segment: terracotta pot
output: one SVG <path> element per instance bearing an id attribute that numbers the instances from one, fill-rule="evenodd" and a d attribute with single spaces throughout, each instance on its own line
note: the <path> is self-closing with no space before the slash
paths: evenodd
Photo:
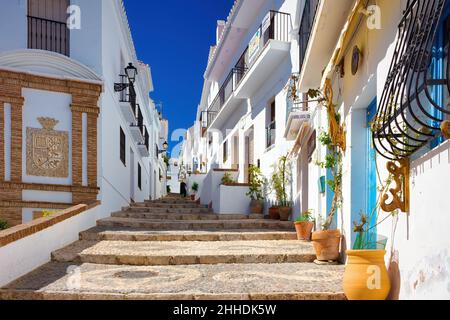
<path id="1" fill-rule="evenodd" d="M 290 207 L 279 207 L 278 210 L 279 210 L 280 220 L 283 221 L 288 221 L 292 211 L 292 208 Z"/>
<path id="2" fill-rule="evenodd" d="M 314 223 L 313 222 L 309 222 L 306 221 L 302 222 L 295 222 L 295 226 L 298 240 L 303 240 L 310 241 L 311 239 L 312 231 L 314 227 Z"/>
<path id="3" fill-rule="evenodd" d="M 391 287 L 391 285 L 384 258 L 386 253 L 385 250 L 349 250 L 347 253 L 348 259 L 344 275 L 344 292 L 349 300 L 386 300 L 389 294 Z"/>
<path id="4" fill-rule="evenodd" d="M 279 208 L 277 207 L 273 207 L 269 208 L 269 218 L 272 220 L 278 220 L 280 219 Z"/>
<path id="5" fill-rule="evenodd" d="M 260 200 L 252 200 L 250 204 L 250 210 L 252 214 L 262 214 L 264 209 L 264 202 Z"/>
<path id="6" fill-rule="evenodd" d="M 340 230 L 329 230 L 325 231 L 317 231 L 312 234 L 312 239 L 315 251 L 316 251 L 317 260 L 322 261 L 337 261 L 339 258 L 339 250 L 340 246 L 341 236 Z"/>
<path id="7" fill-rule="evenodd" d="M 191 200 L 194 201 L 196 196 L 194 193 L 192 196 L 191 194 Z"/>

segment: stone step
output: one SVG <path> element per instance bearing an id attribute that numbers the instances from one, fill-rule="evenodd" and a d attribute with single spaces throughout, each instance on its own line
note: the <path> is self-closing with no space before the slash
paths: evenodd
<path id="1" fill-rule="evenodd" d="M 52 260 L 58 262 L 90 263 L 99 264 L 145 266 L 212 264 L 267 263 L 296 263 L 313 262 L 316 258 L 312 244 L 308 242 L 285 240 L 267 241 L 230 241 L 226 242 L 208 241 L 203 242 L 189 241 L 176 241 L 172 242 L 152 241 L 133 242 L 127 241 L 79 241 L 67 247 L 52 253 Z"/>
<path id="2" fill-rule="evenodd" d="M 211 209 L 205 208 L 162 208 L 156 207 L 158 208 L 138 207 L 129 207 L 121 211 L 126 211 L 150 213 L 176 213 L 180 214 L 187 213 L 213 213 Z"/>
<path id="3" fill-rule="evenodd" d="M 175 209 L 184 208 L 206 208 L 206 206 L 199 205 L 195 204 L 184 204 L 164 203 L 155 203 L 149 204 L 135 203 L 130 206 L 132 208 L 177 208 Z"/>
<path id="4" fill-rule="evenodd" d="M 112 217 L 123 218 L 143 219 L 158 220 L 240 220 L 249 219 L 249 216 L 245 215 L 216 215 L 209 213 L 185 213 L 181 214 L 175 213 L 155 213 L 128 211 L 123 211 L 119 212 L 112 213 Z"/>
<path id="5" fill-rule="evenodd" d="M 80 240 L 97 241 L 237 241 L 260 240 L 297 240 L 296 232 L 259 230 L 237 230 L 223 231 L 219 230 L 213 231 L 147 231 L 140 229 L 96 227 L 87 231 L 80 233 Z"/>
<path id="6" fill-rule="evenodd" d="M 106 227 L 118 227 L 141 228 L 152 230 L 216 230 L 257 229 L 286 230 L 290 231 L 294 230 L 294 226 L 292 222 L 285 222 L 273 220 L 253 220 L 249 219 L 245 220 L 191 220 L 181 221 L 169 220 L 165 221 L 157 220 L 143 219 L 121 218 L 112 217 L 97 221 L 97 226 Z"/>
<path id="7" fill-rule="evenodd" d="M 236 265 L 232 264 L 181 266 L 126 266 L 87 264 L 75 265 L 52 262 L 0 290 L 0 300 L 139 300 L 305 300 L 344 300 L 342 281 L 344 268 L 340 266 L 317 266 L 313 264 L 294 263 L 278 264 L 246 264 Z"/>

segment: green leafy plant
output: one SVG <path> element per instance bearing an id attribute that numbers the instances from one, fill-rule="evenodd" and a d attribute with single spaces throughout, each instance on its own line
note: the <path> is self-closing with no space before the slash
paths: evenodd
<path id="1" fill-rule="evenodd" d="M 264 182 L 263 175 L 262 177 L 261 169 L 256 166 L 250 166 L 249 171 L 249 191 L 246 195 L 250 197 L 252 201 L 253 200 L 262 200 L 264 199 L 263 194 L 263 190 L 262 190 Z"/>
<path id="2" fill-rule="evenodd" d="M 330 170 L 333 178 L 328 180 L 326 182 L 330 189 L 334 194 L 332 205 L 327 217 L 322 226 L 322 230 L 328 230 L 331 228 L 333 221 L 338 209 L 342 207 L 343 197 L 342 192 L 343 170 L 343 151 L 340 145 L 336 145 L 334 144 L 331 132 L 322 131 L 320 134 L 318 139 L 321 145 L 326 146 L 328 153 L 323 161 L 317 161 L 316 164 L 323 169 Z M 321 90 L 313 89 L 308 92 L 309 98 L 318 100 L 317 101 L 322 105 L 328 108 L 325 95 Z M 337 123 L 341 123 L 342 118 L 339 112 L 334 112 L 334 117 Z"/>
<path id="3" fill-rule="evenodd" d="M 223 176 L 221 180 L 221 184 L 224 185 L 231 185 L 236 183 L 236 182 L 233 178 L 231 174 L 232 173 L 226 172 Z"/>
<path id="4" fill-rule="evenodd" d="M 196 182 L 194 182 L 192 186 L 192 190 L 196 193 L 198 192 L 199 188 L 199 184 Z"/>
<path id="5" fill-rule="evenodd" d="M 290 169 L 288 165 L 288 157 L 283 155 L 279 160 L 271 179 L 271 183 L 276 195 L 277 201 L 280 206 L 291 207 L 292 205 L 288 198 L 288 193 L 287 191 L 290 180 L 289 179 L 291 174 Z"/>
<path id="6" fill-rule="evenodd" d="M 8 221 L 2 220 L 0 220 L 0 231 L 5 230 L 9 228 L 9 226 L 7 222 Z"/>
<path id="7" fill-rule="evenodd" d="M 309 211 L 302 212 L 300 216 L 296 219 L 296 222 L 313 222 L 314 220 L 313 216 L 312 215 L 312 210 L 307 210 Z"/>

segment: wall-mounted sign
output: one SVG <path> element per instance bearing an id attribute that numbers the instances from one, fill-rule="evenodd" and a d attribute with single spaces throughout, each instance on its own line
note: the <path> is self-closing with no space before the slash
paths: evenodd
<path id="1" fill-rule="evenodd" d="M 261 36 L 261 28 L 258 29 L 258 30 L 252 38 L 249 44 L 248 51 L 248 62 L 250 66 L 254 61 L 258 55 L 260 50 Z"/>

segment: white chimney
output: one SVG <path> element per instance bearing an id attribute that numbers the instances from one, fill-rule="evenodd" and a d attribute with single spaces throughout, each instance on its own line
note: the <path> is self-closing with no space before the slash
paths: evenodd
<path id="1" fill-rule="evenodd" d="M 222 20 L 218 20 L 217 22 L 216 37 L 216 44 L 218 44 L 224 30 L 226 23 L 226 22 Z"/>

